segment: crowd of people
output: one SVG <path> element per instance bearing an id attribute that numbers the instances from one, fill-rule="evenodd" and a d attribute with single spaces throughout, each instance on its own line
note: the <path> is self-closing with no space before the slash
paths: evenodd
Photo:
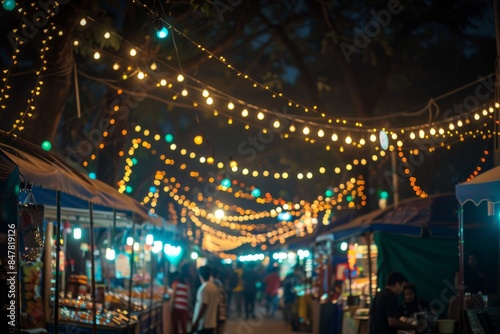
<path id="1" fill-rule="evenodd" d="M 296 298 L 296 287 L 302 282 L 303 276 L 302 270 L 297 266 L 282 278 L 278 265 L 267 268 L 250 263 L 244 266 L 242 262 L 238 262 L 236 268 L 222 268 L 206 265 L 194 270 L 187 262 L 171 275 L 172 317 L 172 334 L 194 333 L 205 334 L 218 334 L 223 333 L 227 319 L 231 317 L 235 318 L 256 319 L 256 305 L 261 305 L 265 317 L 275 317 L 277 309 L 282 305 L 284 320 L 288 327 L 292 327 L 294 319 L 293 308 Z M 281 297 L 279 294 L 280 288 L 283 292 Z"/>

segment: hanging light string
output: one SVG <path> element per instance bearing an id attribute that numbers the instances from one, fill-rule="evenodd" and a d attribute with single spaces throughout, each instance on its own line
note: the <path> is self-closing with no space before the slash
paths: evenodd
<path id="1" fill-rule="evenodd" d="M 361 124 L 356 124 L 356 127 L 351 129 L 343 127 L 340 130 L 356 132 L 362 131 L 372 133 L 372 136 L 379 130 L 375 129 L 360 129 Z M 427 124 L 419 126 L 404 127 L 393 130 L 387 130 L 391 133 L 401 132 L 414 130 L 420 127 L 429 129 L 430 125 Z M 310 121 L 306 121 L 302 119 L 298 118 L 292 118 L 294 122 L 303 122 L 310 125 L 315 126 L 326 126 L 324 125 L 320 125 Z M 364 146 L 359 143 L 365 141 L 362 139 L 358 140 L 360 141 L 352 140 L 349 136 L 345 139 L 350 141 L 355 147 L 359 147 Z M 324 134 L 323 130 L 318 130 L 318 137 L 322 137 L 319 139 L 312 139 L 312 137 L 306 137 L 306 140 L 313 142 L 320 141 Z M 272 111 L 267 110 L 247 104 L 250 107 L 255 107 L 257 111 L 259 109 L 268 113 L 273 113 Z M 432 126 L 435 126 L 445 122 L 450 121 L 447 119 L 439 122 L 433 123 Z M 203 85 L 203 83 L 194 78 L 188 77 L 196 82 L 201 85 Z M 284 117 L 291 117 L 286 115 L 274 113 L 275 116 Z M 451 120 L 455 120 L 461 117 L 459 116 L 454 116 Z M 304 133 L 307 129 L 307 132 L 311 131 L 306 126 L 303 130 Z M 244 101 L 238 100 L 237 103 L 245 103 Z M 332 125 L 326 125 L 327 128 L 332 128 Z M 217 94 L 221 94 L 224 95 L 224 93 L 217 91 Z M 196 103 L 195 107 L 199 107 L 199 103 L 193 102 Z M 437 98 L 443 98 L 444 96 L 449 94 L 444 95 Z M 330 143 L 327 147 L 327 151 L 330 147 Z M 129 42 L 123 39 L 121 40 L 128 43 Z M 182 76 L 182 81 L 184 81 L 184 76 Z M 336 136 L 335 132 L 332 137 Z M 340 120 L 335 121 L 340 123 Z M 492 107 L 488 108 L 492 110 Z M 430 128 L 432 132 L 433 128 Z M 165 64 L 167 66 L 171 65 Z M 217 110 L 217 115 L 219 112 Z"/>

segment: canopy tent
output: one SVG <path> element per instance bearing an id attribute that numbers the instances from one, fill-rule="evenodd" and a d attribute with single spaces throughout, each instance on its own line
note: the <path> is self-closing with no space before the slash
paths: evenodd
<path id="1" fill-rule="evenodd" d="M 500 203 L 500 165 L 481 174 L 469 181 L 456 185 L 456 197 L 460 205 L 458 224 L 459 250 L 459 284 L 464 287 L 464 270 L 465 256 L 464 225 L 467 220 L 464 216 L 470 210 L 464 211 L 463 206 L 467 203 L 472 203 L 477 207 L 484 203 L 487 203 L 487 212 L 489 216 L 494 216 L 496 204 Z M 464 310 L 464 305 L 463 297 L 461 293 L 459 300 L 459 310 Z M 497 280 L 500 280 L 500 268 L 497 261 Z M 500 289 L 500 283 L 497 281 L 497 289 Z M 498 236 L 496 241 L 498 242 Z"/>
<path id="2" fill-rule="evenodd" d="M 474 203 L 477 206 L 483 202 L 486 201 L 490 203 L 500 203 L 500 166 L 498 166 L 477 176 L 470 181 L 459 184 L 456 187 L 456 197 L 461 205 L 470 202 Z"/>
<path id="3" fill-rule="evenodd" d="M 334 240 L 349 238 L 354 235 L 363 234 L 367 232 L 384 232 L 395 233 L 410 236 L 422 236 L 426 234 L 433 236 L 448 237 L 452 237 L 456 236 L 456 215 L 457 208 L 456 201 L 453 193 L 447 193 L 445 194 L 434 195 L 426 198 L 411 198 L 400 201 L 397 207 L 392 204 L 383 209 L 379 209 L 358 217 L 343 224 L 337 224 L 330 230 L 322 234 L 318 237 L 318 241 L 333 236 Z"/>
<path id="4" fill-rule="evenodd" d="M 418 286 L 419 294 L 424 298 L 431 300 L 439 299 L 444 288 L 450 290 L 457 267 L 458 257 L 457 248 L 457 231 L 458 207 L 454 192 L 445 194 L 433 195 L 426 198 L 413 198 L 402 200 L 397 207 L 391 205 L 384 209 L 379 209 L 354 219 L 347 223 L 337 225 L 330 231 L 319 236 L 318 240 L 327 240 L 340 241 L 359 236 L 365 236 L 368 241 L 372 238 L 378 249 L 377 264 L 377 270 L 378 288 L 385 286 L 385 280 L 390 271 L 397 270 L 404 274 Z M 470 244 L 479 247 L 483 239 L 476 238 L 481 229 L 480 219 L 476 217 L 467 226 L 471 232 Z"/>
<path id="5" fill-rule="evenodd" d="M 160 226 L 164 223 L 160 217 L 148 214 L 148 209 L 132 198 L 117 191 L 117 190 L 101 181 L 91 179 L 74 168 L 67 162 L 31 143 L 15 136 L 0 131 L 0 151 L 13 163 L 19 167 L 20 178 L 26 183 L 30 185 L 61 192 L 102 207 L 111 208 L 122 210 L 136 214 L 143 221 L 147 221 Z"/>

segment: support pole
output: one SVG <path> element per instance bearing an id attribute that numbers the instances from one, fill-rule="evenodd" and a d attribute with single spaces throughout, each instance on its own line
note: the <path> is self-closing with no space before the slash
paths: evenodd
<path id="1" fill-rule="evenodd" d="M 132 244 L 132 248 L 130 262 L 130 269 L 129 290 L 129 294 L 128 313 L 128 317 L 129 325 L 131 321 L 132 301 L 132 280 L 134 272 L 133 270 L 134 266 L 134 255 L 135 231 L 135 220 L 133 220 L 132 229 L 132 236 L 134 239 L 134 243 Z"/>
<path id="2" fill-rule="evenodd" d="M 371 248 L 371 232 L 367 232 L 365 236 L 366 236 L 367 247 L 368 265 L 368 276 L 369 296 L 369 300 L 371 304 L 371 302 L 373 297 L 372 286 L 372 269 Z"/>
<path id="3" fill-rule="evenodd" d="M 462 333 L 463 320 L 464 304 L 464 288 L 463 290 L 464 284 L 464 246 L 463 223 L 464 225 L 463 218 L 463 207 L 461 203 L 460 203 L 458 215 L 459 215 L 459 226 L 458 230 L 459 244 L 459 270 L 458 285 L 459 311 L 459 316 L 458 321 L 459 333 Z"/>
<path id="4" fill-rule="evenodd" d="M 94 249 L 95 245 L 94 238 L 94 233 L 93 210 L 93 204 L 89 202 L 89 207 L 90 221 L 89 228 L 91 257 L 91 290 L 92 312 L 92 328 L 93 334 L 97 334 L 96 310 L 96 293 L 95 270 L 95 262 Z"/>
<path id="5" fill-rule="evenodd" d="M 392 177 L 393 175 L 392 182 L 393 195 L 394 203 L 394 208 L 397 208 L 399 204 L 399 192 L 398 183 L 399 183 L 397 171 L 396 157 L 396 153 L 395 149 L 391 151 L 391 161 Z"/>
<path id="6" fill-rule="evenodd" d="M 500 13 L 499 0 L 493 0 L 494 19 L 495 23 L 496 41 L 496 50 L 497 54 L 496 63 L 496 80 L 495 99 L 495 103 L 500 101 Z M 500 138 L 498 134 L 500 131 L 500 126 L 499 122 L 500 118 L 500 109 L 495 107 L 495 122 L 493 122 L 494 126 L 494 133 L 496 134 L 494 138 L 494 166 L 500 166 Z"/>
<path id="7" fill-rule="evenodd" d="M 60 243 L 61 235 L 61 195 L 59 189 L 56 192 L 56 238 L 55 242 L 56 248 L 56 257 L 55 280 L 54 303 L 54 333 L 56 334 L 58 333 L 59 311 L 59 297 L 60 275 L 60 255 L 61 247 Z"/>

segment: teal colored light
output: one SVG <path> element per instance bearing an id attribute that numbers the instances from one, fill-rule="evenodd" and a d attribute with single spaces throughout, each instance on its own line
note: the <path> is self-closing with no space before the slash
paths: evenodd
<path id="1" fill-rule="evenodd" d="M 379 197 L 380 195 L 380 199 L 388 199 L 389 195 L 387 191 L 381 191 Z"/>
<path id="2" fill-rule="evenodd" d="M 332 197 L 333 195 L 333 191 L 329 189 L 325 191 L 325 196 L 328 197 Z"/>
<path id="3" fill-rule="evenodd" d="M 126 186 L 126 191 L 127 193 L 131 193 L 133 190 L 134 189 L 130 186 Z"/>
<path id="4" fill-rule="evenodd" d="M 229 188 L 231 186 L 231 182 L 230 180 L 226 178 L 225 180 L 224 178 L 221 182 L 221 185 L 224 187 Z"/>
<path id="5" fill-rule="evenodd" d="M 4 0 L 2 5 L 4 9 L 8 11 L 12 11 L 16 6 L 16 1 L 14 0 Z"/>
<path id="6" fill-rule="evenodd" d="M 156 187 L 152 186 L 149 188 L 149 191 L 153 193 L 156 192 Z"/>
<path id="7" fill-rule="evenodd" d="M 348 195 L 346 198 L 348 202 L 351 202 L 353 200 L 351 195 Z"/>
<path id="8" fill-rule="evenodd" d="M 171 134 L 166 134 L 165 137 L 165 141 L 169 143 L 172 143 L 174 139 L 173 135 Z"/>
<path id="9" fill-rule="evenodd" d="M 135 158 L 130 159 L 132 160 L 133 165 L 136 165 L 138 162 L 139 161 Z"/>
<path id="10" fill-rule="evenodd" d="M 16 184 L 15 189 L 14 189 L 16 194 L 19 194 L 20 190 L 20 185 L 18 184 Z"/>
<path id="11" fill-rule="evenodd" d="M 158 38 L 163 39 L 167 37 L 169 33 L 168 29 L 165 27 L 163 27 L 159 30 L 158 30 L 156 34 Z"/>
<path id="12" fill-rule="evenodd" d="M 96 179 L 96 173 L 92 172 L 90 172 L 88 176 L 89 176 L 90 179 Z"/>
<path id="13" fill-rule="evenodd" d="M 41 145 L 42 149 L 46 151 L 50 151 L 52 147 L 52 144 L 48 141 L 43 141 Z"/>
<path id="14" fill-rule="evenodd" d="M 256 188 L 255 187 L 252 191 L 252 196 L 254 197 L 258 197 L 262 194 L 261 193 L 260 189 Z"/>

